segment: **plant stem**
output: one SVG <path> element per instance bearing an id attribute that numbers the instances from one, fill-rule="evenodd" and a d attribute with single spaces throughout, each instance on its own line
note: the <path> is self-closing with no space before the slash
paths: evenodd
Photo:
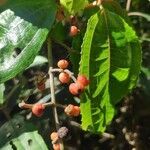
<path id="1" fill-rule="evenodd" d="M 51 102 L 55 104 L 56 103 L 55 94 L 54 85 L 55 87 L 54 82 L 54 77 L 52 72 L 51 71 L 53 64 L 52 51 L 51 40 L 49 37 L 47 42 L 48 48 L 48 57 L 49 61 L 48 59 L 49 63 L 49 72 L 48 72 L 50 80 L 50 88 L 51 98 Z M 56 130 L 58 131 L 60 127 L 58 116 L 57 112 L 57 108 L 55 107 L 53 107 L 53 113 L 56 126 Z M 63 141 L 61 140 L 59 141 L 60 145 L 60 150 L 64 150 Z"/>
<path id="2" fill-rule="evenodd" d="M 129 11 L 130 9 L 131 4 L 131 0 L 127 0 L 126 7 L 126 11 Z"/>
<path id="3" fill-rule="evenodd" d="M 55 39 L 53 39 L 54 42 L 60 45 L 66 49 L 69 53 L 73 53 L 80 54 L 79 52 L 71 48 L 65 44 L 60 41 L 59 41 Z"/>

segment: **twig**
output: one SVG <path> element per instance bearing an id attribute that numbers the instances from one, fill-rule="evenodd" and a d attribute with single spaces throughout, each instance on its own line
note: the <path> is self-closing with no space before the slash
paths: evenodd
<path id="1" fill-rule="evenodd" d="M 54 42 L 60 45 L 66 49 L 69 53 L 73 53 L 80 54 L 79 52 L 71 48 L 65 44 L 60 41 L 56 40 L 57 39 L 52 39 Z"/>
<path id="2" fill-rule="evenodd" d="M 48 107 L 48 106 L 52 106 L 52 107 L 59 107 L 59 108 L 62 108 L 65 109 L 67 107 L 61 104 L 53 103 L 53 102 L 43 103 L 43 106 Z M 28 104 L 23 101 L 21 103 L 19 103 L 19 106 L 20 108 L 32 109 L 33 106 L 35 105 L 35 104 Z M 39 102 L 38 102 L 39 103 Z M 36 104 L 37 104 L 37 103 Z"/>
<path id="3" fill-rule="evenodd" d="M 112 134 L 108 133 L 105 132 L 101 134 L 102 137 L 106 139 L 114 139 L 116 137 Z M 78 123 L 74 121 L 70 121 L 70 125 L 77 127 L 77 128 L 81 129 L 81 125 Z"/>
<path id="4" fill-rule="evenodd" d="M 144 13 L 138 12 L 132 12 L 128 13 L 128 16 L 139 16 L 144 18 L 148 20 L 149 21 L 150 21 L 149 16 L 149 15 Z"/>
<path id="5" fill-rule="evenodd" d="M 126 7 L 126 11 L 129 11 L 130 9 L 131 4 L 131 0 L 127 0 Z"/>
<path id="6" fill-rule="evenodd" d="M 49 72 L 48 72 L 50 80 L 50 88 L 51 98 L 51 102 L 55 104 L 56 102 L 55 97 L 54 82 L 54 77 L 52 72 L 51 72 L 53 64 L 52 57 L 52 53 L 51 40 L 49 37 L 47 42 L 49 43 L 47 43 L 48 47 L 48 53 L 49 57 L 48 55 L 49 61 Z M 60 127 L 58 116 L 57 112 L 57 108 L 55 107 L 53 107 L 53 113 L 56 126 L 56 130 L 58 131 Z M 64 150 L 64 148 L 63 141 L 61 140 L 59 141 L 60 145 L 60 150 Z"/>

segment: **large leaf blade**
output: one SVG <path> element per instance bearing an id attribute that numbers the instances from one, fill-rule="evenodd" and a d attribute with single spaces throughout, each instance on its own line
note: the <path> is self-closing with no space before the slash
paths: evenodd
<path id="1" fill-rule="evenodd" d="M 29 66 L 32 62 L 40 49 L 47 36 L 48 32 L 47 28 L 43 29 L 39 29 L 31 24 L 31 23 L 25 21 L 19 17 L 15 16 L 14 14 L 11 10 L 7 10 L 0 14 L 0 83 L 4 82 L 12 78 Z M 16 48 L 18 48 L 21 52 L 17 55 Z"/>
<path id="2" fill-rule="evenodd" d="M 140 70 L 141 56 L 140 48 L 138 39 L 135 34 L 132 28 L 118 15 L 107 10 L 103 10 L 94 15 L 90 18 L 88 23 L 86 32 L 83 43 L 82 48 L 80 67 L 80 73 L 88 76 L 91 82 L 88 88 L 82 96 L 81 101 L 82 125 L 83 130 L 90 130 L 94 132 L 103 132 L 112 119 L 115 113 L 115 104 L 126 94 L 135 86 L 138 76 Z"/>
<path id="3" fill-rule="evenodd" d="M 14 12 L 16 16 L 18 16 L 26 21 L 31 23 L 39 28 L 45 28 L 50 29 L 53 24 L 53 23 L 55 19 L 56 10 L 57 8 L 55 0 L 34 0 L 30 1 L 22 0 L 6 0 L 4 4 L 0 7 L 0 12 L 2 12 L 8 9 L 9 9 Z"/>

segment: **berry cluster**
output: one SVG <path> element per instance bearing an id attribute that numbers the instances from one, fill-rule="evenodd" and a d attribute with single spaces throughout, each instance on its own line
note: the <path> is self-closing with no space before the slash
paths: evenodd
<path id="1" fill-rule="evenodd" d="M 63 84 L 69 84 L 69 92 L 74 95 L 78 95 L 85 90 L 86 86 L 88 86 L 89 82 L 89 81 L 86 76 L 82 75 L 78 75 L 78 76 L 76 79 L 73 74 L 70 70 L 67 69 L 69 65 L 68 61 L 63 59 L 61 60 L 59 60 L 57 64 L 58 68 L 52 68 L 50 69 L 50 73 L 58 72 L 59 74 L 59 81 Z M 31 109 L 33 114 L 38 117 L 41 117 L 43 114 L 46 107 L 51 106 L 56 107 L 60 107 L 64 109 L 64 113 L 69 116 L 72 117 L 76 117 L 80 115 L 80 108 L 79 106 L 75 106 L 71 104 L 69 104 L 66 106 L 59 104 L 56 103 L 52 101 L 51 102 L 43 103 L 27 104 L 24 102 L 23 102 L 18 105 L 22 108 L 26 108 Z M 52 140 L 53 148 L 55 150 L 60 150 L 61 144 L 61 139 L 63 139 L 67 134 L 68 133 L 68 129 L 65 127 L 60 127 L 57 132 L 53 132 L 50 136 L 51 140 Z M 42 85 L 45 83 L 45 78 L 43 79 L 41 75 L 38 79 L 38 89 L 41 90 L 46 87 Z M 42 88 L 39 87 L 44 87 Z M 44 75 L 43 77 L 45 77 Z"/>
<path id="2" fill-rule="evenodd" d="M 78 76 L 75 82 L 70 84 L 69 86 L 69 90 L 71 94 L 75 95 L 79 95 L 80 93 L 84 91 L 85 87 L 89 84 L 89 80 L 85 77 L 87 76 L 82 75 L 78 75 Z M 61 83 L 68 83 L 70 82 L 70 78 L 71 78 L 69 74 L 65 72 L 64 72 L 65 70 L 64 71 L 59 74 L 59 79 Z M 67 68 L 69 63 L 65 60 L 60 60 L 59 62 L 58 60 L 57 66 L 61 69 L 66 69 Z"/>
<path id="3" fill-rule="evenodd" d="M 51 141 L 52 139 L 53 149 L 56 150 L 60 150 L 60 147 L 59 140 L 64 138 L 68 133 L 68 129 L 66 127 L 63 127 L 59 128 L 60 129 L 56 132 L 52 132 L 50 136 Z"/>

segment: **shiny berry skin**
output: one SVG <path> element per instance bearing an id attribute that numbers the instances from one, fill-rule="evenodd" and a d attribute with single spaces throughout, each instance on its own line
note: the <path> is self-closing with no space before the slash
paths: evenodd
<path id="1" fill-rule="evenodd" d="M 32 112 L 35 116 L 40 117 L 43 115 L 45 107 L 43 104 L 39 103 L 35 104 L 34 104 L 32 108 Z"/>
<path id="2" fill-rule="evenodd" d="M 80 107 L 72 105 L 73 104 L 69 104 L 65 109 L 64 112 L 69 116 L 79 116 L 80 114 Z"/>
<path id="3" fill-rule="evenodd" d="M 74 95 L 78 95 L 79 93 L 79 89 L 78 84 L 74 83 L 71 83 L 69 86 L 69 92 Z"/>
<path id="4" fill-rule="evenodd" d="M 82 75 L 78 75 L 77 80 L 77 82 L 84 85 L 85 86 L 87 86 L 89 83 L 89 81 L 86 76 Z"/>
<path id="5" fill-rule="evenodd" d="M 61 59 L 63 60 L 59 60 L 57 64 L 58 67 L 62 69 L 66 69 L 67 68 L 69 64 L 67 60 Z"/>
<path id="6" fill-rule="evenodd" d="M 70 29 L 69 35 L 72 36 L 72 37 L 77 35 L 79 31 L 79 29 L 75 26 L 71 26 Z"/>
<path id="7" fill-rule="evenodd" d="M 54 144 L 53 145 L 53 149 L 56 150 L 60 150 L 60 144 L 58 143 Z"/>
<path id="8" fill-rule="evenodd" d="M 59 74 L 59 79 L 61 83 L 68 83 L 70 81 L 70 77 L 67 73 L 63 72 Z"/>
<path id="9" fill-rule="evenodd" d="M 50 136 L 51 140 L 53 141 L 58 140 L 59 136 L 58 138 L 58 133 L 56 132 L 52 132 Z"/>
<path id="10" fill-rule="evenodd" d="M 69 86 L 69 92 L 74 95 L 77 95 L 81 93 L 82 91 L 83 93 L 84 87 L 82 84 L 78 83 L 71 83 Z"/>

